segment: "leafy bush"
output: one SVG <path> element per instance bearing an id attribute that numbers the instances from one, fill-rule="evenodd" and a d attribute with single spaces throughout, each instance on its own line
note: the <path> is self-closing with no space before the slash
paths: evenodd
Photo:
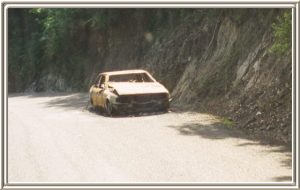
<path id="1" fill-rule="evenodd" d="M 276 22 L 272 24 L 273 34 L 275 38 L 275 41 L 270 50 L 271 53 L 279 54 L 283 54 L 287 52 L 291 47 L 292 37 L 292 14 L 291 10 L 286 10 L 288 11 L 285 11 L 278 17 Z"/>

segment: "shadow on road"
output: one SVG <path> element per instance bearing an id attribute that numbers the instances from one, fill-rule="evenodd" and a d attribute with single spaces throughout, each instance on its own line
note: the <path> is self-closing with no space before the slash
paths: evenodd
<path id="1" fill-rule="evenodd" d="M 12 98 L 23 97 L 31 98 L 46 97 L 60 97 L 74 95 L 74 93 L 66 92 L 39 92 L 41 93 L 35 92 L 25 92 L 23 93 L 10 93 L 8 94 L 8 98 Z M 75 94 L 79 94 L 81 93 L 77 93 Z"/>
<path id="2" fill-rule="evenodd" d="M 228 129 L 225 128 L 220 126 L 220 124 L 218 123 L 211 125 L 204 125 L 196 123 L 185 123 L 185 124 L 178 126 L 169 126 L 178 130 L 181 135 L 196 135 L 200 136 L 204 138 L 215 139 L 219 139 L 232 138 L 232 137 L 236 138 L 241 137 L 242 133 L 239 131 L 233 130 L 229 133 Z"/>
<path id="3" fill-rule="evenodd" d="M 77 94 L 65 95 L 62 97 L 60 96 L 54 99 L 52 99 L 47 102 L 47 106 L 50 107 L 63 107 L 67 109 L 82 109 L 82 110 L 86 109 L 89 103 L 88 94 L 79 93 Z"/>
<path id="4" fill-rule="evenodd" d="M 267 152 L 276 152 L 285 154 L 285 159 L 281 161 L 281 166 L 290 169 L 292 168 L 292 164 L 291 147 L 287 145 L 278 143 L 255 137 L 255 138 L 248 135 L 240 129 L 230 129 L 225 127 L 222 123 L 218 122 L 213 124 L 205 125 L 198 123 L 185 123 L 178 125 L 167 126 L 174 129 L 176 129 L 180 135 L 191 136 L 198 136 L 202 138 L 210 139 L 215 140 L 220 140 L 229 138 L 234 139 L 243 139 L 242 143 L 235 145 L 240 147 L 253 146 L 258 146 L 263 145 L 271 147 Z M 271 180 L 276 181 L 290 181 L 292 180 L 291 176 L 279 176 Z"/>
<path id="5" fill-rule="evenodd" d="M 59 93 L 55 92 L 49 92 L 45 93 L 24 93 L 8 94 L 8 98 L 12 99 L 20 97 L 25 98 L 34 98 L 38 99 L 39 98 L 43 98 L 43 100 L 40 104 L 44 105 L 47 107 L 62 107 L 69 110 L 74 109 L 85 109 L 88 103 L 88 94 L 86 93 L 69 93 L 63 92 Z M 48 100 L 46 99 L 49 98 Z"/>

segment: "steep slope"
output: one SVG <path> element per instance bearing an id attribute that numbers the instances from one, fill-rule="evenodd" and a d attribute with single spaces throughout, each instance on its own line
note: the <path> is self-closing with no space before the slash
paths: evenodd
<path id="1" fill-rule="evenodd" d="M 291 54 L 290 52 L 283 56 L 270 55 L 269 50 L 272 44 L 272 38 L 271 31 L 267 28 L 261 28 L 256 26 L 256 22 L 250 19 L 241 26 L 238 26 L 227 17 L 221 21 L 219 29 L 210 46 L 199 60 L 191 62 L 186 68 L 184 72 L 172 94 L 175 98 L 175 105 L 179 106 L 192 104 L 194 109 L 216 113 L 230 117 L 238 126 L 258 135 L 266 135 L 285 142 L 291 142 L 291 117 L 292 103 L 291 99 L 292 81 L 292 73 Z"/>

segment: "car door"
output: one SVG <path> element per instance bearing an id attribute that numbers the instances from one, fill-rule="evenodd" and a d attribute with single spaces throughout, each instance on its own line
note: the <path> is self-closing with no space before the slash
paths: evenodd
<path id="1" fill-rule="evenodd" d="M 93 86 L 92 85 L 91 94 L 91 98 L 94 106 L 102 106 L 98 103 L 100 103 L 99 100 L 100 92 L 103 90 L 100 88 L 100 84 L 101 80 L 103 77 L 102 75 L 99 75 L 96 79 Z"/>
<path id="2" fill-rule="evenodd" d="M 95 89 L 95 96 L 96 94 L 95 99 L 96 105 L 99 106 L 104 107 L 104 103 L 105 103 L 104 99 L 105 99 L 104 95 L 105 89 L 105 77 L 106 76 L 102 75 L 99 80 L 99 84 L 98 82 L 97 87 L 99 88 Z"/>
<path id="3" fill-rule="evenodd" d="M 93 84 L 90 89 L 90 97 L 91 101 L 95 107 L 96 105 L 97 107 L 96 100 L 96 93 L 98 90 L 97 91 L 98 87 L 98 86 L 100 79 L 101 75 L 98 75 L 94 81 Z"/>

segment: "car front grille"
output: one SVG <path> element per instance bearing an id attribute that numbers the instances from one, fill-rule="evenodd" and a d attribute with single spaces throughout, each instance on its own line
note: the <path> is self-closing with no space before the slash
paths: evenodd
<path id="1" fill-rule="evenodd" d="M 168 94 L 166 93 L 159 93 L 157 94 L 146 94 L 128 95 L 122 95 L 118 97 L 117 101 L 121 103 L 130 103 L 134 102 L 137 103 L 141 103 L 153 101 L 160 101 L 167 100 L 168 98 Z"/>

